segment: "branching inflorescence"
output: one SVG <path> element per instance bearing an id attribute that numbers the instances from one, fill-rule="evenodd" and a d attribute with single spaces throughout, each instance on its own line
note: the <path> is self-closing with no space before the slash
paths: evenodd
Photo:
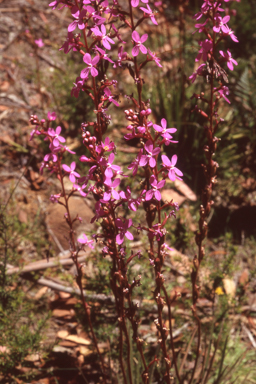
<path id="1" fill-rule="evenodd" d="M 30 136 L 42 135 L 49 144 L 50 153 L 46 154 L 41 166 L 41 173 L 46 168 L 59 179 L 61 186 L 61 193 L 51 196 L 51 202 L 64 205 L 66 211 L 65 218 L 70 229 L 69 233 L 71 256 L 77 268 L 77 282 L 81 292 L 83 305 L 86 312 L 94 343 L 101 360 L 101 367 L 104 380 L 107 383 L 107 373 L 103 358 L 100 353 L 90 317 L 90 310 L 83 294 L 82 283 L 82 269 L 77 260 L 80 250 L 87 246 L 93 247 L 96 241 L 102 246 L 102 256 L 110 255 L 112 262 L 110 280 L 110 285 L 114 295 L 119 328 L 119 360 L 124 383 L 133 382 L 129 355 L 132 347 L 128 336 L 127 319 L 130 323 L 133 331 L 133 340 L 140 354 L 144 369 L 141 376 L 144 383 L 149 383 L 149 368 L 157 359 L 147 363 L 144 355 L 143 341 L 139 334 L 139 322 L 138 309 L 132 299 L 134 288 L 140 284 L 141 275 L 129 283 L 127 275 L 127 270 L 131 262 L 142 256 L 140 252 L 128 254 L 125 243 L 134 239 L 134 233 L 146 232 L 149 244 L 148 251 L 148 261 L 154 269 L 155 279 L 154 298 L 156 302 L 158 315 L 155 321 L 159 337 L 159 343 L 165 362 L 164 381 L 171 383 L 170 371 L 173 366 L 178 382 L 181 382 L 174 349 L 171 316 L 171 301 L 164 284 L 165 279 L 162 270 L 166 252 L 169 248 L 165 241 L 167 220 L 173 216 L 178 207 L 173 201 L 161 203 L 161 191 L 168 177 L 172 182 L 183 177 L 182 172 L 176 167 L 177 156 L 173 155 L 171 159 L 162 153 L 163 147 L 176 142 L 171 135 L 176 132 L 176 128 L 169 128 L 164 117 L 158 125 L 150 120 L 151 112 L 149 100 L 143 100 L 142 94 L 143 80 L 141 72 L 145 65 L 153 61 L 161 69 L 160 59 L 147 46 L 148 35 L 143 33 L 142 22 L 148 19 L 157 26 L 157 16 L 148 4 L 148 0 L 142 0 L 145 6 L 139 8 L 139 0 L 128 0 L 119 4 L 117 0 L 110 1 L 72 0 L 55 0 L 49 5 L 54 9 L 68 8 L 74 20 L 68 27 L 67 39 L 60 49 L 66 54 L 72 51 L 81 57 L 84 67 L 75 82 L 71 94 L 77 98 L 80 92 L 84 92 L 93 100 L 95 117 L 94 121 L 82 122 L 81 131 L 83 144 L 87 151 L 80 158 L 80 167 L 74 161 L 69 164 L 62 164 L 65 152 L 74 153 L 65 144 L 65 139 L 61 134 L 61 127 L 51 128 L 51 122 L 57 118 L 55 113 L 48 113 L 47 119 L 39 121 L 38 116 L 31 116 L 31 122 L 35 127 Z M 217 163 L 212 159 L 218 139 L 214 135 L 221 121 L 217 114 L 217 103 L 222 98 L 226 99 L 228 93 L 226 72 L 220 67 L 225 61 L 231 71 L 236 63 L 229 52 L 220 51 L 220 59 L 216 60 L 216 49 L 225 36 L 230 36 L 236 42 L 236 38 L 228 26 L 229 16 L 221 17 L 223 10 L 221 6 L 222 1 L 205 1 L 200 12 L 194 17 L 198 20 L 205 15 L 205 22 L 195 25 L 198 31 L 205 34 L 206 40 L 199 42 L 200 48 L 196 61 L 205 61 L 191 77 L 192 83 L 198 75 L 204 76 L 210 84 L 210 99 L 206 98 L 203 94 L 193 96 L 207 103 L 209 111 L 204 113 L 198 106 L 196 110 L 208 120 L 205 130 L 208 140 L 205 152 L 208 163 L 204 168 L 207 181 L 200 213 L 200 229 L 196 237 L 200 254 L 194 258 L 194 269 L 192 273 L 193 295 L 193 309 L 196 317 L 196 305 L 199 289 L 196 283 L 200 264 L 204 255 L 203 240 L 208 232 L 206 220 L 212 203 L 210 199 L 213 185 L 216 181 L 216 173 Z M 112 104 L 119 108 L 119 100 L 115 92 L 117 80 L 109 80 L 107 73 L 120 68 L 127 69 L 137 89 L 137 99 L 133 95 L 125 95 L 133 104 L 133 108 L 123 111 L 128 122 L 126 140 L 139 139 L 141 147 L 137 155 L 128 167 L 133 176 L 138 178 L 137 193 L 129 188 L 121 189 L 121 178 L 127 177 L 119 165 L 115 164 L 117 146 L 105 135 L 111 119 L 107 109 Z M 85 233 L 77 240 L 73 227 L 74 223 L 79 217 L 70 217 L 69 200 L 75 192 L 79 192 L 83 198 L 91 194 L 95 197 L 95 214 L 90 223 L 97 221 L 101 224 L 101 232 L 94 235 L 90 241 Z M 138 225 L 134 224 L 132 219 L 122 217 L 121 208 L 125 204 L 133 215 L 141 205 L 146 213 L 146 221 Z M 64 177 L 68 177 L 73 186 L 71 192 L 66 192 L 64 185 Z M 169 324 L 167 328 L 163 316 L 163 308 L 166 304 L 168 308 Z M 129 30 L 129 35 L 125 42 L 122 33 L 123 26 Z M 76 170 L 83 168 L 81 163 L 86 163 L 87 167 L 83 176 Z M 131 41 L 133 46 L 127 53 L 124 45 Z M 128 357 L 124 363 L 124 343 L 126 344 Z M 166 340 L 170 334 L 170 344 Z M 218 85 L 214 86 L 216 80 Z"/>
<path id="2" fill-rule="evenodd" d="M 229 0 L 215 1 L 205 0 L 200 10 L 193 18 L 202 22 L 194 24 L 198 32 L 204 35 L 205 40 L 199 41 L 199 52 L 195 60 L 196 62 L 203 61 L 195 72 L 189 77 L 193 83 L 198 75 L 205 77 L 210 89 L 208 98 L 203 92 L 200 94 L 194 94 L 192 97 L 206 105 L 206 111 L 202 110 L 197 104 L 194 109 L 205 118 L 206 122 L 204 129 L 208 143 L 204 147 L 204 151 L 207 162 L 203 167 L 206 183 L 204 190 L 202 192 L 202 204 L 200 208 L 199 230 L 196 234 L 196 243 L 198 247 L 198 255 L 195 255 L 193 262 L 194 267 L 191 276 L 193 292 L 192 294 L 193 300 L 192 309 L 198 324 L 198 334 L 197 355 L 190 383 L 192 382 L 196 369 L 199 356 L 201 332 L 201 326 L 196 310 L 196 305 L 199 295 L 200 289 L 197 282 L 200 265 L 205 255 L 205 249 L 202 243 L 207 235 L 208 226 L 207 221 L 213 202 L 211 199 L 212 190 L 217 181 L 217 173 L 218 163 L 213 159 L 219 139 L 215 135 L 220 124 L 224 121 L 218 114 L 218 107 L 219 101 L 223 98 L 226 102 L 231 103 L 227 97 L 229 95 L 228 82 L 228 75 L 222 66 L 226 63 L 229 69 L 233 71 L 234 65 L 238 64 L 232 57 L 230 51 L 224 52 L 219 47 L 226 37 L 230 37 L 235 42 L 239 42 L 233 31 L 229 28 L 228 23 L 230 19 L 230 15 L 222 16 L 225 11 L 222 7 L 223 4 L 229 2 Z M 206 20 L 201 21 L 202 17 Z"/>

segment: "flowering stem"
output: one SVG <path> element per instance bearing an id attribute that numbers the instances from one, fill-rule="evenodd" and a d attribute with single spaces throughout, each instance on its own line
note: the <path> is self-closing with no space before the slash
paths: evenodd
<path id="1" fill-rule="evenodd" d="M 101 362 L 101 368 L 102 370 L 104 383 L 106 384 L 106 375 L 103 358 L 98 346 L 98 343 L 94 331 L 91 320 L 90 311 L 89 307 L 85 299 L 82 284 L 82 273 L 81 266 L 78 262 L 77 258 L 78 252 L 76 249 L 76 245 L 74 236 L 74 232 L 69 208 L 68 199 L 66 194 L 64 185 L 62 172 L 61 168 L 60 159 L 58 158 L 59 179 L 61 184 L 62 190 L 62 195 L 65 201 L 64 205 L 67 211 L 67 223 L 70 228 L 69 235 L 70 233 L 70 239 L 72 246 L 72 258 L 75 264 L 77 272 L 77 276 L 76 280 L 80 290 L 82 300 L 82 304 L 85 312 L 87 316 L 87 319 L 92 336 L 94 344 Z"/>
<path id="2" fill-rule="evenodd" d="M 171 304 L 167 291 L 163 284 L 162 289 L 164 293 L 165 297 L 165 299 L 167 304 L 168 310 L 169 325 L 170 343 L 172 351 L 173 361 L 174 366 L 176 375 L 179 383 L 181 383 L 181 379 L 179 373 L 176 356 L 174 348 L 174 343 L 173 334 L 172 323 L 171 308 Z"/>
<path id="3" fill-rule="evenodd" d="M 87 41 L 86 33 L 85 32 L 85 28 L 83 31 L 83 35 L 86 49 L 86 53 L 87 51 L 89 54 L 89 49 Z"/>
<path id="4" fill-rule="evenodd" d="M 199 296 L 200 288 L 197 284 L 198 276 L 201 263 L 205 255 L 205 248 L 202 243 L 207 235 L 208 227 L 207 221 L 213 202 L 211 199 L 213 186 L 216 182 L 216 171 L 218 164 L 213 159 L 216 149 L 218 140 L 214 135 L 222 119 L 218 119 L 216 105 L 222 96 L 229 104 L 231 102 L 225 97 L 229 90 L 224 84 L 228 82 L 228 77 L 225 71 L 220 65 L 217 60 L 215 51 L 217 45 L 225 35 L 230 35 L 234 41 L 238 41 L 226 24 L 229 20 L 230 16 L 221 17 L 219 13 L 224 11 L 221 7 L 221 1 L 214 2 L 210 1 L 203 4 L 201 11 L 195 17 L 200 17 L 204 14 L 207 18 L 205 23 L 196 25 L 197 28 L 206 35 L 207 39 L 200 42 L 200 50 L 196 60 L 197 62 L 202 56 L 206 64 L 201 64 L 196 72 L 190 78 L 193 82 L 197 75 L 205 76 L 210 85 L 210 99 L 205 98 L 203 93 L 200 95 L 194 95 L 195 99 L 200 99 L 207 104 L 209 110 L 208 114 L 197 107 L 198 112 L 207 119 L 207 123 L 204 127 L 208 143 L 204 147 L 206 163 L 203 167 L 206 180 L 206 184 L 202 193 L 202 204 L 200 208 L 199 230 L 196 234 L 195 240 L 198 247 L 198 254 L 194 256 L 193 265 L 193 269 L 191 274 L 192 288 L 192 310 L 198 326 L 196 354 L 195 362 L 189 383 L 192 384 L 196 371 L 201 349 L 201 323 L 197 313 L 197 303 Z M 227 65 L 232 71 L 233 63 L 237 66 L 237 62 L 232 58 L 230 51 L 227 54 L 220 51 L 221 56 L 227 61 Z M 212 27 L 213 31 L 211 35 L 209 32 L 209 26 L 205 27 L 209 21 L 214 25 Z M 218 87 L 214 88 L 215 76 L 218 81 Z M 218 32 L 220 34 L 220 38 L 215 39 Z"/>
<path id="5" fill-rule="evenodd" d="M 98 142 L 99 144 L 102 140 L 102 132 L 101 127 L 99 113 L 101 112 L 98 112 L 99 107 L 98 102 L 98 97 L 96 85 L 95 79 L 93 76 L 93 84 L 94 96 L 94 100 L 95 108 L 97 112 L 97 129 L 94 133 L 98 140 Z"/>
<path id="6" fill-rule="evenodd" d="M 142 91 L 141 80 L 139 70 L 138 68 L 137 57 L 134 57 L 134 63 L 136 78 L 136 82 L 138 95 L 140 110 L 142 110 Z M 133 12 L 132 7 L 131 0 L 129 0 L 130 15 L 131 21 L 132 31 L 136 30 L 135 29 L 133 17 Z"/>

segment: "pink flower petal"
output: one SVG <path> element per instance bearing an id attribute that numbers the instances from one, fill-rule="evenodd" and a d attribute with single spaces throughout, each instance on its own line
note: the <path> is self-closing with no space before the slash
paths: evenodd
<path id="1" fill-rule="evenodd" d="M 92 59 L 92 63 L 91 61 L 92 65 L 94 65 L 95 66 L 99 61 L 100 60 L 100 56 L 98 55 L 97 55 Z"/>
<path id="2" fill-rule="evenodd" d="M 89 68 L 86 68 L 82 70 L 80 74 L 80 77 L 83 79 L 87 77 L 88 77 L 89 71 L 90 71 Z"/>
<path id="3" fill-rule="evenodd" d="M 156 161 L 152 156 L 149 161 L 149 164 L 151 168 L 154 168 L 156 164 Z"/>
<path id="4" fill-rule="evenodd" d="M 133 31 L 132 35 L 132 39 L 136 42 L 140 42 L 140 37 L 137 31 Z"/>
<path id="5" fill-rule="evenodd" d="M 123 243 L 124 239 L 124 234 L 120 233 L 122 234 L 118 234 L 116 237 L 116 241 L 118 245 L 121 245 Z"/>
<path id="6" fill-rule="evenodd" d="M 112 195 L 114 199 L 119 200 L 120 197 L 119 196 L 118 192 L 114 190 L 112 190 Z"/>
<path id="7" fill-rule="evenodd" d="M 177 155 L 173 155 L 171 161 L 172 165 L 175 166 L 177 162 Z"/>
<path id="8" fill-rule="evenodd" d="M 109 43 L 106 39 L 103 39 L 102 42 L 103 46 L 107 49 L 110 50 L 111 49 L 111 45 Z"/>
<path id="9" fill-rule="evenodd" d="M 92 61 L 91 58 L 90 54 L 88 53 L 87 53 L 83 56 L 83 60 L 86 64 L 90 65 Z"/>
<path id="10" fill-rule="evenodd" d="M 143 43 L 147 40 L 148 36 L 148 34 L 143 34 L 140 41 L 142 42 L 140 43 Z"/>
<path id="11" fill-rule="evenodd" d="M 71 32 L 75 30 L 77 26 L 77 21 L 73 21 L 70 25 L 69 23 L 68 30 L 68 32 Z"/>
<path id="12" fill-rule="evenodd" d="M 71 173 L 70 172 L 69 178 L 72 183 L 75 183 L 76 181 L 76 180 L 75 176 Z"/>
<path id="13" fill-rule="evenodd" d="M 142 46 L 141 44 L 140 49 L 143 54 L 146 54 L 147 53 L 147 49 L 143 44 Z"/>
<path id="14" fill-rule="evenodd" d="M 74 162 L 72 162 L 70 166 L 70 169 L 73 171 L 76 167 L 76 163 Z"/>
<path id="15" fill-rule="evenodd" d="M 159 201 L 161 200 L 161 194 L 157 189 L 154 194 L 156 199 Z"/>
<path id="16" fill-rule="evenodd" d="M 138 46 L 134 46 L 132 50 L 132 54 L 135 58 L 139 53 L 139 47 Z"/>
<path id="17" fill-rule="evenodd" d="M 92 67 L 91 70 L 91 74 L 94 78 L 95 77 L 98 75 L 98 72 L 96 68 Z"/>
<path id="18" fill-rule="evenodd" d="M 148 201 L 152 199 L 153 197 L 153 190 L 152 189 L 146 192 L 145 200 Z"/>
<path id="19" fill-rule="evenodd" d="M 64 170 L 64 171 L 69 172 L 71 171 L 70 167 L 65 164 L 63 164 L 62 167 Z"/>
<path id="20" fill-rule="evenodd" d="M 126 231 L 125 235 L 127 239 L 131 240 L 135 239 L 134 238 L 131 232 L 127 231 Z"/>

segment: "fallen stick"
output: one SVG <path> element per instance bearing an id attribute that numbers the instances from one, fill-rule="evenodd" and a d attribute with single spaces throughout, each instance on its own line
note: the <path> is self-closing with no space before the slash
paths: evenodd
<path id="1" fill-rule="evenodd" d="M 39 278 L 39 279 L 35 281 L 37 283 L 55 290 L 72 294 L 77 294 L 75 295 L 81 296 L 81 293 L 79 289 L 71 287 L 68 287 L 58 283 L 49 280 L 44 278 Z M 113 296 L 108 296 L 104 294 L 89 294 L 85 291 L 83 291 L 86 300 L 93 300 L 106 303 L 107 302 L 114 304 L 115 300 Z"/>
<path id="2" fill-rule="evenodd" d="M 49 268 L 56 267 L 59 265 L 72 265 L 74 261 L 70 258 L 61 258 L 57 257 L 55 258 L 51 258 L 47 260 L 37 261 L 29 264 L 22 268 L 18 267 L 12 267 L 7 268 L 6 273 L 7 275 L 11 275 L 15 273 L 21 274 L 27 272 L 31 272 L 45 269 Z M 78 257 L 78 262 L 80 263 L 86 260 L 87 256 L 83 254 L 83 256 Z"/>

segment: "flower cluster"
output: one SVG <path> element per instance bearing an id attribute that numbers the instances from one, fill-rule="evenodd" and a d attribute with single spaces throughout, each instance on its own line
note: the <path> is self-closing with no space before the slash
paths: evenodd
<path id="1" fill-rule="evenodd" d="M 230 36 L 233 42 L 238 42 L 238 40 L 234 33 L 228 25 L 230 18 L 229 14 L 223 17 L 220 15 L 226 10 L 221 7 L 221 2 L 212 2 L 208 0 L 205 0 L 201 7 L 201 11 L 194 15 L 194 19 L 198 20 L 205 16 L 205 21 L 200 23 L 196 23 L 195 27 L 199 32 L 208 37 L 204 40 L 199 41 L 200 48 L 197 56 L 195 60 L 197 62 L 204 61 L 205 63 L 200 64 L 197 69 L 189 78 L 193 83 L 197 76 L 205 76 L 209 82 L 211 77 L 215 76 L 216 78 L 221 84 L 220 86 L 215 88 L 215 92 L 219 93 L 218 97 L 223 98 L 228 102 L 230 101 L 226 97 L 229 92 L 228 87 L 224 84 L 228 83 L 228 77 L 225 70 L 221 67 L 223 63 L 226 63 L 229 70 L 233 71 L 234 65 L 238 65 L 237 61 L 232 56 L 230 50 L 225 51 L 219 50 L 220 57 L 216 59 L 216 53 L 217 45 L 226 37 Z M 227 4 L 230 0 L 224 0 Z"/>
<path id="2" fill-rule="evenodd" d="M 172 137 L 177 128 L 169 127 L 165 117 L 155 123 L 153 119 L 149 100 L 143 100 L 142 88 L 144 84 L 140 70 L 148 64 L 152 64 L 161 69 L 160 58 L 149 49 L 148 34 L 143 33 L 142 22 L 148 22 L 158 25 L 156 12 L 146 0 L 142 0 L 146 7 L 139 7 L 139 0 L 127 0 L 128 6 L 123 9 L 117 0 L 106 0 L 98 2 L 90 0 L 56 0 L 49 4 L 54 9 L 68 8 L 73 19 L 67 29 L 67 39 L 60 48 L 66 55 L 71 51 L 79 57 L 83 67 L 80 73 L 75 75 L 75 81 L 71 93 L 74 97 L 79 97 L 80 92 L 85 92 L 93 101 L 95 118 L 90 121 L 83 122 L 81 126 L 81 139 L 86 153 L 76 161 L 64 165 L 63 160 L 65 152 L 76 154 L 66 146 L 61 127 L 51 128 L 56 118 L 56 113 L 49 113 L 47 119 L 39 121 L 38 116 L 31 116 L 31 124 L 35 126 L 31 134 L 31 139 L 36 135 L 42 135 L 49 144 L 49 152 L 45 155 L 41 167 L 41 173 L 46 168 L 60 180 L 62 189 L 60 193 L 51 196 L 51 201 L 65 206 L 67 210 L 65 217 L 70 228 L 71 253 L 78 270 L 78 284 L 81 273 L 77 258 L 79 251 L 86 246 L 93 248 L 94 241 L 88 239 L 86 233 L 76 239 L 73 224 L 79 217 L 71 218 L 67 203 L 73 194 L 78 193 L 85 198 L 90 194 L 95 198 L 95 216 L 91 219 L 91 223 L 98 221 L 101 225 L 101 232 L 93 236 L 96 242 L 100 239 L 103 257 L 108 255 L 112 258 L 111 285 L 116 300 L 121 336 L 126 326 L 123 320 L 125 316 L 131 321 L 135 340 L 139 343 L 137 333 L 138 323 L 135 318 L 131 297 L 133 288 L 140 283 L 136 279 L 129 285 L 126 272 L 128 265 L 135 256 L 141 257 L 142 253 L 127 255 L 125 243 L 131 241 L 143 231 L 147 232 L 149 248 L 147 253 L 150 265 L 155 269 L 156 301 L 160 318 L 163 309 L 160 294 L 164 281 L 162 270 L 165 254 L 169 248 L 165 241 L 167 220 L 174 216 L 178 206 L 172 201 L 162 201 L 161 191 L 165 186 L 167 177 L 173 182 L 184 175 L 176 166 L 178 159 L 176 153 L 169 157 L 162 152 L 164 147 L 178 142 Z M 204 61 L 190 78 L 193 83 L 197 76 L 205 76 L 211 83 L 215 77 L 221 84 L 211 89 L 217 101 L 221 98 L 228 100 L 227 75 L 221 64 L 225 62 L 231 71 L 237 63 L 229 51 L 219 50 L 220 57 L 217 62 L 215 56 L 217 43 L 228 35 L 235 41 L 238 40 L 228 25 L 229 15 L 222 17 L 221 1 L 205 0 L 199 13 L 195 15 L 197 31 L 204 34 L 207 38 L 199 42 L 199 51 L 195 62 Z M 128 131 L 123 138 L 128 141 L 135 139 L 140 145 L 136 154 L 125 171 L 118 164 L 118 154 L 116 145 L 106 133 L 112 118 L 108 108 L 118 108 L 122 105 L 119 99 L 117 83 L 113 75 L 118 69 L 126 69 L 132 78 L 137 92 L 137 98 L 131 94 L 124 97 L 133 105 L 124 111 Z M 164 355 L 165 361 L 169 361 L 165 343 L 165 328 L 160 320 L 159 329 L 163 339 L 159 343 Z M 123 216 L 124 209 L 134 217 L 139 207 L 145 210 L 145 218 L 134 219 Z M 65 191 L 63 180 L 67 176 L 71 184 L 70 192 Z M 125 315 L 123 310 L 124 300 L 129 297 Z M 210 161 L 209 169 L 212 177 L 211 169 L 217 165 Z M 130 186 L 127 181 L 131 173 L 133 182 Z M 214 148 L 211 141 L 210 151 Z M 144 369 L 147 374 L 149 365 Z M 122 26 L 126 28 L 122 35 Z M 194 95 L 198 100 L 200 95 Z"/>
<path id="3" fill-rule="evenodd" d="M 76 79 L 72 93 L 77 98 L 81 92 L 86 92 L 92 99 L 94 103 L 97 122 L 82 123 L 82 133 L 83 143 L 91 155 L 80 157 L 80 163 L 86 163 L 90 167 L 85 177 L 77 170 L 82 168 L 82 164 L 78 166 L 74 160 L 71 164 L 62 164 L 63 155 L 66 150 L 74 154 L 64 145 L 65 140 L 61 133 L 61 126 L 54 129 L 50 127 L 51 123 L 57 116 L 53 113 L 48 116 L 48 120 L 39 122 L 35 116 L 30 120 L 36 127 L 32 133 L 31 138 L 35 135 L 43 135 L 50 143 L 49 147 L 50 151 L 44 158 L 41 168 L 41 173 L 45 167 L 60 177 L 68 176 L 70 181 L 73 185 L 72 191 L 76 191 L 85 198 L 90 192 L 97 200 L 96 220 L 104 219 L 105 226 L 108 217 L 108 227 L 114 226 L 114 230 L 109 234 L 119 245 L 123 243 L 125 237 L 130 240 L 134 237 L 124 235 L 124 228 L 128 228 L 126 222 L 109 219 L 110 212 L 115 212 L 115 218 L 120 206 L 126 204 L 131 211 L 136 211 L 143 202 L 150 202 L 160 206 L 161 198 L 161 190 L 165 184 L 165 180 L 168 176 L 172 181 L 182 176 L 182 172 L 176 167 L 177 156 L 173 155 L 171 161 L 166 155 L 162 155 L 162 163 L 159 171 L 160 160 L 159 156 L 163 145 L 178 142 L 173 140 L 172 134 L 176 132 L 176 128 L 167 128 L 167 121 L 163 118 L 160 125 L 156 124 L 150 120 L 151 110 L 148 103 L 141 101 L 141 82 L 138 59 L 141 53 L 143 66 L 153 61 L 161 68 L 160 59 L 146 47 L 148 35 L 139 33 L 134 27 L 134 17 L 131 9 L 138 7 L 139 1 L 131 0 L 130 16 L 120 12 L 120 7 L 115 0 L 112 4 L 106 0 L 99 7 L 87 0 L 81 4 L 77 3 L 69 7 L 73 20 L 68 26 L 66 42 L 61 47 L 65 54 L 69 53 L 71 49 L 81 55 L 86 66 Z M 121 182 L 121 176 L 126 177 L 118 164 L 114 164 L 116 147 L 109 137 L 102 138 L 111 119 L 107 111 L 111 103 L 119 108 L 118 95 L 114 94 L 111 87 L 115 89 L 117 84 L 116 80 L 109 80 L 106 75 L 106 70 L 110 64 L 115 68 L 127 66 L 133 60 L 135 70 L 130 72 L 133 77 L 139 91 L 139 102 L 133 99 L 134 109 L 126 110 L 124 115 L 129 122 L 127 129 L 131 132 L 125 135 L 126 140 L 137 138 L 141 139 L 142 146 L 137 156 L 127 168 L 132 171 L 134 177 L 138 172 L 145 177 L 145 185 L 137 195 L 129 187 L 120 190 Z M 130 27 L 133 46 L 130 52 L 124 52 L 124 46 L 125 42 L 120 32 L 119 24 L 124 22 Z M 138 20 L 137 26 L 144 20 L 149 19 L 157 26 L 155 14 L 145 0 L 146 7 L 140 7 L 142 18 Z M 51 196 L 52 201 L 57 202 L 62 194 Z M 109 51 L 115 51 L 119 44 L 116 60 Z M 50 6 L 56 9 L 59 3 L 54 1 Z M 82 33 L 74 34 L 78 28 Z M 134 226 L 130 218 L 129 227 Z M 66 6 L 65 1 L 61 4 Z"/>
<path id="4" fill-rule="evenodd" d="M 228 25 L 230 18 L 229 14 L 223 15 L 223 12 L 228 12 L 228 9 L 223 10 L 222 5 L 223 1 L 228 4 L 229 0 L 215 1 L 209 0 L 205 0 L 200 11 L 194 17 L 197 22 L 195 25 L 196 30 L 204 36 L 205 38 L 199 42 L 199 51 L 195 61 L 200 63 L 196 71 L 189 77 L 193 84 L 197 76 L 203 76 L 209 84 L 205 92 L 199 94 L 195 94 L 191 97 L 199 101 L 200 105 L 195 104 L 195 111 L 199 113 L 205 120 L 204 130 L 206 135 L 207 143 L 204 148 L 206 163 L 202 165 L 206 181 L 202 194 L 202 204 L 200 207 L 199 229 L 196 234 L 195 238 L 198 249 L 198 253 L 194 258 L 193 262 L 194 266 L 191 276 L 193 295 L 193 312 L 196 319 L 196 305 L 199 295 L 199 289 L 197 279 L 201 263 L 205 255 L 205 249 L 203 243 L 208 231 L 208 217 L 210 213 L 213 202 L 211 199 L 213 188 L 217 181 L 217 172 L 218 164 L 214 159 L 214 157 L 219 139 L 215 136 L 220 124 L 224 121 L 218 114 L 218 103 L 223 99 L 230 104 L 228 97 L 229 89 L 227 85 L 229 81 L 227 71 L 222 67 L 225 63 L 229 70 L 233 71 L 235 65 L 239 64 L 232 56 L 230 50 L 224 51 L 219 49 L 219 45 L 225 37 L 230 37 L 234 43 L 239 41 Z M 201 340 L 199 337 L 197 348 L 200 349 Z M 202 110 L 204 105 L 206 105 L 206 111 Z M 204 21 L 200 20 L 204 17 Z M 197 359 L 195 365 L 197 365 Z"/>

